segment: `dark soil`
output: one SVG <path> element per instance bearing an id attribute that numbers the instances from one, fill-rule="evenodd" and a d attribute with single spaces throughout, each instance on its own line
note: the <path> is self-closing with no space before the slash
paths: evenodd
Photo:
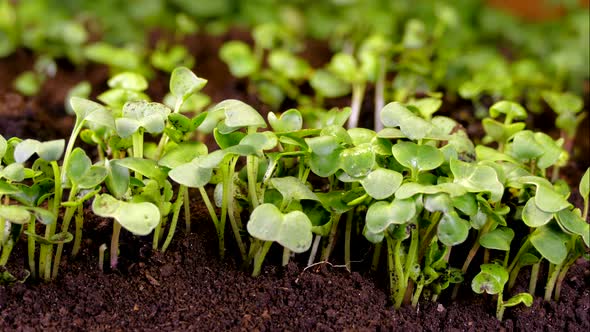
<path id="1" fill-rule="evenodd" d="M 93 217 L 88 219 L 86 242 L 78 259 L 63 264 L 58 279 L 51 283 L 30 282 L 0 287 L 0 331 L 58 330 L 101 331 L 106 330 L 175 331 L 198 330 L 212 331 L 221 330 L 310 330 L 331 331 L 335 330 L 474 331 L 518 330 L 539 331 L 587 331 L 590 327 L 590 265 L 586 262 L 573 267 L 564 285 L 560 302 L 545 303 L 538 297 L 531 308 L 519 307 L 507 310 L 504 321 L 499 323 L 494 316 L 495 304 L 491 297 L 474 296 L 471 290 L 464 290 L 458 301 L 449 304 L 444 296 L 441 303 L 423 302 L 416 308 L 406 307 L 396 311 L 390 306 L 386 290 L 369 276 L 355 272 L 350 273 L 340 266 L 326 264 L 306 269 L 292 262 L 283 270 L 271 258 L 260 277 L 254 279 L 231 259 L 221 262 L 217 257 L 214 230 L 203 212 L 193 211 L 197 215 L 194 233 L 188 236 L 178 235 L 169 251 L 164 254 L 150 252 L 148 240 L 127 236 L 122 238 L 120 270 L 101 272 L 97 266 L 98 245 L 109 240 L 110 224 Z M 13 256 L 22 270 L 26 258 L 25 242 L 21 241 Z M 522 288 L 526 278 L 521 278 L 518 288 Z"/>
<path id="2" fill-rule="evenodd" d="M 97 266 L 99 244 L 110 242 L 111 222 L 89 216 L 85 230 L 83 248 L 77 260 L 64 260 L 58 279 L 51 283 L 40 283 L 30 280 L 23 284 L 0 286 L 0 331 L 63 330 L 139 330 L 143 331 L 160 330 L 322 330 L 392 330 L 425 331 L 454 330 L 481 331 L 511 330 L 584 331 L 590 330 L 590 263 L 582 262 L 572 267 L 562 290 L 561 302 L 545 303 L 538 297 L 531 308 L 519 307 L 506 310 L 504 323 L 495 319 L 495 300 L 491 297 L 477 296 L 466 286 L 458 300 L 452 303 L 443 295 L 440 303 L 422 302 L 416 309 L 408 307 L 395 311 L 388 300 L 387 287 L 380 275 L 375 277 L 365 273 L 350 272 L 338 265 L 323 265 L 304 270 L 303 264 L 292 263 L 285 269 L 278 267 L 279 257 L 271 252 L 262 276 L 253 279 L 233 258 L 231 247 L 225 261 L 218 261 L 216 237 L 208 218 L 200 209 L 201 203 L 195 202 L 193 233 L 187 236 L 179 233 L 166 254 L 152 252 L 150 239 L 143 239 L 123 234 L 119 270 L 100 272 Z M 61 62 L 56 76 L 47 80 L 38 96 L 30 98 L 18 95 L 11 87 L 11 82 L 20 72 L 31 68 L 35 57 L 28 51 L 21 50 L 8 58 L 0 59 L 0 133 L 6 137 L 49 139 L 69 137 L 74 118 L 65 113 L 63 103 L 69 89 L 84 78 L 92 83 L 94 96 L 105 88 L 109 73 L 107 67 L 96 65 L 77 68 Z M 224 41 L 232 39 L 250 40 L 243 31 L 233 30 L 222 36 L 195 35 L 184 40 L 196 59 L 196 74 L 210 80 L 204 91 L 216 102 L 229 98 L 241 99 L 265 114 L 269 111 L 256 97 L 246 92 L 247 81 L 234 79 L 217 56 L 217 51 Z M 317 68 L 330 59 L 329 49 L 322 42 L 312 41 L 303 55 Z M 578 180 L 588 163 L 588 143 L 582 143 L 581 161 L 571 163 L 563 172 L 572 183 Z M 22 240 L 15 249 L 8 268 L 18 276 L 26 264 L 26 244 Z M 148 92 L 156 100 L 161 100 L 168 88 L 168 74 L 157 72 Z M 481 137 L 481 127 L 473 127 L 469 108 L 461 106 L 459 112 L 450 113 L 466 126 L 470 134 Z M 368 255 L 357 248 L 353 271 L 366 271 Z M 588 121 L 582 124 L 583 142 L 588 142 Z M 523 275 L 517 288 L 526 286 L 527 278 Z M 372 109 L 371 98 L 366 98 L 364 108 Z M 332 100 L 332 105 L 346 104 L 346 100 Z M 371 124 L 372 119 L 365 118 L 363 123 Z M 161 38 L 156 32 L 150 39 Z M 226 233 L 231 245 L 229 229 Z"/>

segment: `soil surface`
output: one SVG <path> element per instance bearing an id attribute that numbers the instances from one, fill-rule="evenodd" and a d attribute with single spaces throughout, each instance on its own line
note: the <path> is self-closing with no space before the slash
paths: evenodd
<path id="1" fill-rule="evenodd" d="M 93 331 L 102 330 L 180 330 L 386 330 L 437 331 L 444 330 L 489 331 L 506 330 L 586 331 L 590 329 L 590 263 L 582 262 L 572 267 L 564 284 L 560 302 L 545 303 L 538 297 L 531 308 L 521 307 L 507 309 L 503 323 L 495 319 L 495 299 L 476 295 L 466 286 L 456 302 L 452 302 L 443 295 L 438 303 L 423 302 L 416 308 L 406 307 L 396 311 L 391 307 L 381 273 L 373 276 L 365 272 L 349 272 L 343 268 L 336 252 L 333 262 L 305 269 L 302 256 L 284 268 L 279 268 L 280 252 L 274 246 L 260 278 L 251 278 L 248 271 L 242 271 L 231 246 L 231 232 L 227 229 L 228 257 L 225 261 L 218 260 L 216 236 L 208 217 L 201 209 L 203 203 L 196 200 L 192 206 L 194 210 L 193 233 L 186 235 L 179 232 L 166 254 L 152 252 L 150 238 L 136 238 L 124 232 L 120 245 L 121 257 L 118 271 L 98 270 L 98 247 L 110 240 L 111 222 L 88 215 L 82 251 L 76 259 L 64 259 L 58 279 L 51 283 L 39 283 L 31 280 L 9 286 L 0 286 L 0 331 L 67 330 Z M 6 137 L 36 138 L 44 140 L 68 137 L 74 120 L 65 113 L 63 103 L 69 89 L 84 78 L 91 82 L 94 96 L 105 89 L 109 73 L 106 67 L 92 64 L 79 69 L 60 61 L 57 75 L 45 82 L 39 95 L 31 98 L 19 95 L 12 89 L 11 82 L 21 72 L 31 68 L 35 58 L 29 51 L 21 50 L 7 58 L 0 59 L 0 133 Z M 243 31 L 233 30 L 222 36 L 197 35 L 186 38 L 185 43 L 196 58 L 196 74 L 210 80 L 204 91 L 216 102 L 229 98 L 244 100 L 265 114 L 270 110 L 254 96 L 246 92 L 247 81 L 234 79 L 217 56 L 217 51 L 224 41 L 234 39 L 251 40 Z M 582 125 L 579 145 L 582 152 L 562 173 L 571 184 L 577 181 L 588 164 L 588 121 Z M 483 130 L 475 125 L 468 105 L 445 105 L 446 109 L 461 110 L 449 113 L 464 124 L 471 136 L 481 137 Z M 310 41 L 308 49 L 302 54 L 317 68 L 331 59 L 329 49 L 322 42 Z M 26 265 L 26 242 L 19 241 L 8 265 L 10 272 L 21 276 Z M 147 94 L 160 101 L 168 89 L 168 74 L 157 73 Z M 366 271 L 371 257 L 366 248 L 353 248 L 353 271 Z M 527 282 L 526 270 L 515 289 L 522 292 Z M 347 99 L 328 100 L 329 106 L 345 106 Z M 371 98 L 366 98 L 363 108 L 372 109 Z M 373 119 L 363 118 L 361 123 L 371 124 Z M 156 32 L 149 40 L 157 40 L 161 36 Z"/>
<path id="2" fill-rule="evenodd" d="M 471 290 L 464 289 L 458 301 L 451 303 L 444 295 L 439 303 L 424 301 L 415 309 L 409 306 L 395 311 L 388 300 L 387 289 L 369 275 L 349 271 L 338 265 L 324 264 L 305 269 L 301 264 L 291 263 L 285 268 L 278 267 L 279 254 L 268 259 L 261 277 L 253 278 L 230 258 L 221 262 L 217 257 L 215 235 L 212 225 L 203 211 L 195 210 L 196 217 L 192 235 L 184 236 L 180 232 L 166 254 L 152 253 L 149 240 L 123 235 L 121 246 L 120 270 L 100 272 L 97 265 L 98 245 L 108 242 L 111 228 L 109 223 L 93 217 L 88 217 L 86 240 L 79 258 L 62 263 L 59 278 L 51 283 L 26 283 L 0 287 L 0 331 L 102 331 L 106 330 L 173 331 L 259 330 L 324 331 L 352 330 L 467 331 L 525 330 L 530 331 L 588 331 L 590 327 L 590 265 L 586 262 L 573 266 L 564 284 L 560 302 L 547 303 L 538 297 L 531 308 L 519 307 L 507 309 L 503 323 L 495 319 L 495 301 L 490 297 L 475 296 Z M 13 255 L 14 269 L 25 267 L 26 253 L 25 242 L 21 241 Z M 366 264 L 363 253 L 355 252 L 353 271 Z M 527 278 L 524 273 L 515 291 L 522 291 Z"/>

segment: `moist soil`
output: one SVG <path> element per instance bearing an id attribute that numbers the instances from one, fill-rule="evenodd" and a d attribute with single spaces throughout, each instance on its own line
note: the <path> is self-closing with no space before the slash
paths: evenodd
<path id="1" fill-rule="evenodd" d="M 545 302 L 537 296 L 532 307 L 517 306 L 506 310 L 503 323 L 495 319 L 495 298 L 476 295 L 466 285 L 455 302 L 443 296 L 436 302 L 423 301 L 416 309 L 409 306 L 394 311 L 387 295 L 386 274 L 382 271 L 374 275 L 367 272 L 371 254 L 368 248 L 353 248 L 352 274 L 344 268 L 336 251 L 333 261 L 306 269 L 303 257 L 298 258 L 284 268 L 280 267 L 280 251 L 273 247 L 260 277 L 254 278 L 240 267 L 231 239 L 231 231 L 227 229 L 228 251 L 224 260 L 218 259 L 216 235 L 201 201 L 195 199 L 191 206 L 194 216 L 192 233 L 187 235 L 179 231 L 167 253 L 151 251 L 151 239 L 135 237 L 123 232 L 120 248 L 121 254 L 118 270 L 98 269 L 98 246 L 110 242 L 111 222 L 87 214 L 82 252 L 74 259 L 64 259 L 57 280 L 47 284 L 31 280 L 0 287 L 0 331 L 69 330 L 93 331 L 102 330 L 293 330 L 331 330 L 486 331 L 507 330 L 590 331 L 590 263 L 581 260 L 571 268 L 564 283 L 560 302 Z M 93 85 L 93 97 L 105 88 L 110 71 L 104 66 L 92 64 L 79 68 L 60 61 L 56 76 L 48 79 L 36 97 L 24 97 L 12 90 L 11 83 L 20 72 L 30 69 L 35 56 L 27 50 L 19 50 L 8 58 L 0 59 L 0 132 L 5 137 L 35 138 L 45 140 L 69 137 L 74 119 L 64 111 L 64 100 L 70 88 L 85 78 Z M 210 80 L 204 91 L 216 102 L 229 98 L 244 100 L 265 114 L 270 110 L 253 95 L 246 92 L 247 82 L 233 78 L 216 54 L 224 41 L 235 39 L 252 41 L 245 31 L 232 30 L 221 36 L 194 35 L 186 38 L 185 43 L 196 59 L 196 74 Z M 577 182 L 588 165 L 588 121 L 582 124 L 577 145 L 581 151 L 562 173 L 570 184 Z M 483 133 L 474 120 L 469 106 L 456 101 L 443 107 L 446 112 L 461 122 L 472 136 L 481 137 Z M 326 45 L 317 41 L 310 41 L 303 55 L 315 68 L 330 60 L 330 52 Z M 9 271 L 18 276 L 25 275 L 26 257 L 26 242 L 21 240 L 15 248 L 8 267 Z M 168 89 L 168 74 L 157 72 L 147 94 L 160 101 Z M 527 270 L 518 279 L 515 291 L 525 291 L 528 281 Z M 348 99 L 328 100 L 328 106 L 345 106 Z M 579 206 L 580 196 L 573 187 L 572 201 Z M 150 34 L 151 44 L 163 36 L 161 32 Z M 366 98 L 362 108 L 372 109 L 371 98 Z M 360 121 L 368 126 L 373 120 L 368 117 Z M 532 120 L 541 129 L 545 123 Z"/>

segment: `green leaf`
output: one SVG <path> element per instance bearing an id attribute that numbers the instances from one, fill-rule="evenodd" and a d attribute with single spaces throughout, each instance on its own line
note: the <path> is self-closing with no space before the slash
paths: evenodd
<path id="1" fill-rule="evenodd" d="M 8 195 L 18 193 L 18 188 L 6 182 L 7 181 L 0 180 L 0 195 Z M 2 174 L 0 170 L 0 179 L 2 176 Z"/>
<path id="2" fill-rule="evenodd" d="M 12 163 L 7 166 L 3 169 L 0 169 L 0 178 L 4 178 L 10 181 L 15 182 L 20 182 L 24 180 L 25 178 L 25 170 L 24 166 L 20 163 Z"/>
<path id="3" fill-rule="evenodd" d="M 118 164 L 117 160 L 105 160 L 105 167 L 107 170 L 107 176 L 105 180 L 106 187 L 111 194 L 120 199 L 126 193 L 129 186 L 130 180 L 129 169 Z"/>
<path id="4" fill-rule="evenodd" d="M 479 294 L 485 293 L 493 295 L 498 294 L 502 292 L 507 281 L 509 277 L 508 271 L 503 266 L 496 264 L 484 264 L 480 266 L 481 271 L 473 278 L 471 286 L 473 291 Z"/>
<path id="5" fill-rule="evenodd" d="M 528 200 L 523 209 L 522 214 L 522 219 L 525 224 L 530 227 L 536 228 L 544 225 L 551 221 L 553 217 L 553 213 L 545 212 L 539 208 L 536 202 L 536 198 L 533 196 Z"/>
<path id="6" fill-rule="evenodd" d="M 506 227 L 499 227 L 481 236 L 479 240 L 480 245 L 484 247 L 484 248 L 497 250 L 508 251 L 510 250 L 510 244 L 515 235 L 513 229 Z"/>
<path id="7" fill-rule="evenodd" d="M 205 186 L 210 181 L 213 174 L 212 169 L 199 166 L 199 157 L 196 157 L 193 161 L 185 164 L 179 165 L 173 168 L 168 174 L 171 179 L 176 182 L 191 188 L 200 188 Z"/>
<path id="8" fill-rule="evenodd" d="M 268 117 L 268 121 L 270 125 L 275 132 L 285 132 L 296 131 L 302 129 L 303 123 L 303 119 L 301 113 L 296 109 L 291 109 L 282 113 L 278 118 L 274 112 L 269 112 Z"/>
<path id="9" fill-rule="evenodd" d="M 535 249 L 546 259 L 553 264 L 561 264 L 567 256 L 568 251 L 567 246 L 568 236 L 550 225 L 546 225 L 535 229 L 535 230 L 530 236 L 530 240 Z"/>
<path id="10" fill-rule="evenodd" d="M 439 222 L 437 230 L 437 235 L 440 241 L 447 246 L 453 246 L 462 243 L 466 240 L 469 233 L 470 226 L 469 222 L 459 217 L 459 215 L 454 211 L 449 211 L 448 213 L 444 213 L 443 216 Z"/>
<path id="11" fill-rule="evenodd" d="M 302 59 L 297 57 L 291 53 L 285 50 L 278 49 L 271 51 L 268 57 L 268 62 L 270 66 L 273 70 L 282 74 L 286 77 L 290 79 L 297 80 L 303 79 L 307 77 L 311 70 L 310 65 L 306 61 Z"/>
<path id="12" fill-rule="evenodd" d="M 250 235 L 260 240 L 277 242 L 286 248 L 296 253 L 304 252 L 310 248 L 312 240 L 312 224 L 308 217 L 300 211 L 294 211 L 284 214 L 273 204 L 265 203 L 257 207 L 252 213 L 249 221 L 247 225 L 247 229 Z"/>
<path id="13" fill-rule="evenodd" d="M 486 118 L 481 121 L 486 135 L 485 140 L 486 142 L 490 140 L 500 143 L 505 143 L 511 137 L 515 134 L 523 130 L 527 125 L 523 122 L 519 122 L 515 123 L 507 124 L 502 123 L 490 118 Z"/>
<path id="14" fill-rule="evenodd" d="M 84 150 L 80 148 L 75 148 L 72 152 L 70 156 L 70 161 L 65 170 L 67 177 L 74 183 L 79 183 L 81 179 L 88 171 L 92 165 L 91 161 Z"/>
<path id="15" fill-rule="evenodd" d="M 572 93 L 568 92 L 560 92 L 546 91 L 541 94 L 543 98 L 555 113 L 559 114 L 570 113 L 577 113 L 581 111 L 584 105 L 582 98 Z"/>
<path id="16" fill-rule="evenodd" d="M 241 41 L 230 41 L 225 43 L 224 43 L 219 52 L 220 57 L 228 66 L 233 76 L 240 78 L 249 76 L 257 72 L 259 68 L 259 64 L 254 54 L 250 48 L 249 45 Z"/>
<path id="17" fill-rule="evenodd" d="M 411 106 L 416 108 L 425 119 L 430 119 L 435 112 L 440 108 L 442 104 L 442 100 L 437 98 L 432 98 L 429 97 L 415 100 L 408 102 L 406 106 Z"/>
<path id="18" fill-rule="evenodd" d="M 70 100 L 70 104 L 76 115 L 77 119 L 76 118 L 77 123 L 81 123 L 87 121 L 113 129 L 115 128 L 114 118 L 111 113 L 103 106 L 95 102 L 82 98 L 73 96 Z"/>
<path id="19" fill-rule="evenodd" d="M 454 177 L 454 182 L 463 186 L 470 192 L 490 192 L 493 203 L 501 200 L 504 191 L 504 187 L 498 179 L 498 175 L 494 169 L 488 166 L 470 164 L 459 160 L 451 159 L 450 162 L 450 167 Z"/>
<path id="20" fill-rule="evenodd" d="M 282 194 L 283 199 L 288 201 L 295 200 L 297 201 L 307 199 L 305 200 L 310 200 L 319 201 L 318 197 L 303 183 L 296 177 L 288 176 L 289 177 L 273 178 L 270 181 L 272 186 Z"/>
<path id="21" fill-rule="evenodd" d="M 9 222 L 16 224 L 25 224 L 29 222 L 30 218 L 30 214 L 25 207 L 13 205 L 0 205 L 0 217 Z M 4 236 L 1 233 L 0 236 Z"/>
<path id="22" fill-rule="evenodd" d="M 381 112 L 381 120 L 385 127 L 399 127 L 402 133 L 411 140 L 418 140 L 427 137 L 434 128 L 431 123 L 420 117 L 398 102 L 391 102 L 384 107 Z"/>
<path id="23" fill-rule="evenodd" d="M 193 141 L 189 142 L 184 142 L 177 145 L 167 150 L 160 160 L 158 160 L 158 164 L 169 168 L 173 168 L 191 161 L 198 156 L 203 156 L 207 154 L 207 146 L 200 142 L 196 142 Z"/>
<path id="24" fill-rule="evenodd" d="M 365 178 L 360 181 L 367 194 L 375 199 L 380 200 L 390 197 L 400 186 L 403 180 L 403 175 L 395 171 L 383 168 L 377 168 L 368 174 Z"/>
<path id="25" fill-rule="evenodd" d="M 359 82 L 364 80 L 362 73 L 359 69 L 358 63 L 352 55 L 345 53 L 336 53 L 332 58 L 328 65 L 328 69 L 338 77 L 343 80 L 352 83 Z"/>
<path id="26" fill-rule="evenodd" d="M 170 90 L 175 97 L 180 98 L 184 101 L 194 93 L 199 91 L 206 85 L 207 81 L 206 79 L 200 78 L 196 75 L 189 69 L 185 67 L 176 67 L 172 72 L 170 80 Z"/>
<path id="27" fill-rule="evenodd" d="M 590 191 L 590 168 L 588 168 L 584 174 L 581 180 L 580 179 L 579 190 L 580 194 L 586 203 L 589 199 Z"/>
<path id="28" fill-rule="evenodd" d="M 323 177 L 326 177 L 335 173 L 339 169 L 340 163 L 339 157 L 342 150 L 343 150 L 339 143 L 337 138 L 333 136 L 318 136 L 320 137 L 306 138 L 305 141 L 308 145 L 311 152 L 310 165 L 311 170 L 316 174 Z"/>
<path id="29" fill-rule="evenodd" d="M 271 131 L 265 131 L 265 132 L 249 134 L 242 138 L 239 144 L 244 145 L 249 145 L 253 147 L 256 151 L 270 150 L 276 147 L 278 143 L 278 140 L 275 134 Z"/>
<path id="30" fill-rule="evenodd" d="M 566 208 L 570 207 L 572 205 L 562 195 L 549 186 L 538 183 L 535 198 L 536 204 L 538 208 L 546 212 L 554 213 Z"/>
<path id="31" fill-rule="evenodd" d="M 370 173 L 375 166 L 376 162 L 376 158 L 375 154 L 372 150 L 370 145 L 367 143 L 362 145 L 351 148 L 345 149 L 340 152 L 340 166 L 348 175 L 354 178 L 363 177 Z"/>
<path id="32" fill-rule="evenodd" d="M 583 239 L 586 244 L 586 246 L 590 246 L 590 224 L 586 223 L 582 217 L 581 217 L 579 209 L 572 210 L 564 209 L 555 214 L 556 219 L 560 226 L 566 231 L 575 234 L 580 235 Z"/>
<path id="33" fill-rule="evenodd" d="M 511 119 L 518 120 L 523 120 L 527 118 L 527 112 L 522 106 L 517 103 L 508 101 L 499 101 L 490 107 L 489 112 L 493 118 L 497 118 L 501 114 L 503 114 Z"/>
<path id="34" fill-rule="evenodd" d="M 228 99 L 219 103 L 213 107 L 212 111 L 223 109 L 225 116 L 225 125 L 234 128 L 250 127 L 261 128 L 265 128 L 266 124 L 261 115 L 253 108 L 249 105 L 241 101 L 233 99 Z"/>
<path id="35" fill-rule="evenodd" d="M 432 212 L 439 211 L 445 213 L 452 211 L 454 211 L 452 202 L 448 194 L 444 193 L 439 193 L 435 194 L 431 194 L 427 195 L 424 199 L 424 207 L 427 211 Z"/>
<path id="36" fill-rule="evenodd" d="M 146 159 L 136 158 L 126 158 L 117 160 L 117 164 L 139 173 L 151 179 L 153 179 L 159 182 L 163 182 L 167 177 L 167 173 L 159 166 L 156 161 Z"/>
<path id="37" fill-rule="evenodd" d="M 61 139 L 44 142 L 40 142 L 36 140 L 32 139 L 26 139 L 16 145 L 14 152 L 15 161 L 21 163 L 26 161 L 36 152 L 39 156 L 39 157 L 47 161 L 55 161 L 60 159 L 63 153 L 65 145 L 65 140 Z"/>
<path id="38" fill-rule="evenodd" d="M 390 225 L 399 224 L 404 224 L 410 221 L 416 215 L 416 206 L 413 199 L 402 200 L 398 199 L 395 199 L 391 202 L 382 201 L 376 202 L 369 206 L 366 216 L 366 224 L 368 231 L 375 234 L 384 232 Z"/>
<path id="39" fill-rule="evenodd" d="M 513 140 L 511 146 L 511 154 L 516 158 L 522 161 L 528 161 L 533 160 L 539 157 L 544 154 L 544 147 L 536 141 L 535 137 L 532 131 L 527 130 L 516 133 L 513 137 Z"/>
<path id="40" fill-rule="evenodd" d="M 309 82 L 312 87 L 319 95 L 329 98 L 335 98 L 345 96 L 349 94 L 351 90 L 351 85 L 345 81 L 341 79 L 332 73 L 328 71 L 323 69 L 319 69 L 314 72 L 311 76 Z"/>
<path id="41" fill-rule="evenodd" d="M 110 88 L 115 88 L 131 90 L 136 91 L 145 91 L 148 87 L 148 83 L 146 79 L 141 75 L 137 73 L 133 72 L 123 72 L 116 75 L 109 79 L 107 83 Z"/>
<path id="42" fill-rule="evenodd" d="M 94 213 L 99 216 L 113 218 L 120 223 L 123 228 L 137 235 L 147 235 L 160 223 L 160 210 L 153 204 L 148 202 L 132 203 L 118 200 L 107 194 L 100 194 L 94 199 L 92 207 Z"/>
<path id="43" fill-rule="evenodd" d="M 2 160 L 6 152 L 8 147 L 7 142 L 3 136 L 1 134 L 0 136 L 0 161 Z"/>
<path id="44" fill-rule="evenodd" d="M 414 170 L 420 172 L 434 169 L 440 166 L 444 161 L 444 156 L 437 148 L 429 145 L 421 145 L 411 142 L 400 142 L 392 146 L 392 151 L 393 155 L 399 163 L 406 167 Z"/>
<path id="45" fill-rule="evenodd" d="M 505 307 L 510 307 L 515 306 L 521 303 L 525 304 L 528 308 L 531 306 L 533 302 L 533 298 L 531 294 L 527 293 L 520 293 L 513 296 L 509 299 L 507 301 L 503 301 L 502 306 Z"/>

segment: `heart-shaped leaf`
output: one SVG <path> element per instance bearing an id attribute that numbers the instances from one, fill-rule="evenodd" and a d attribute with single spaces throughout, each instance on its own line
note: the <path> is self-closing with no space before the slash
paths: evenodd
<path id="1" fill-rule="evenodd" d="M 105 160 L 105 167 L 107 170 L 107 176 L 105 182 L 107 188 L 111 194 L 120 199 L 126 193 L 129 186 L 130 181 L 130 177 L 128 168 L 118 164 L 117 160 Z"/>
<path id="2" fill-rule="evenodd" d="M 374 168 L 376 161 L 376 157 L 369 144 L 364 144 L 351 148 L 345 149 L 340 152 L 340 166 L 348 175 L 354 178 L 365 177 Z"/>
<path id="3" fill-rule="evenodd" d="M 249 45 L 241 41 L 231 41 L 224 43 L 219 52 L 220 57 L 228 66 L 233 76 L 240 78 L 250 76 L 258 70 L 259 65 L 255 55 L 250 48 Z"/>
<path id="4" fill-rule="evenodd" d="M 510 307 L 515 306 L 522 303 L 528 307 L 530 307 L 531 306 L 533 302 L 533 298 L 531 294 L 527 293 L 520 293 L 513 296 L 509 299 L 507 301 L 503 301 L 502 306 L 505 307 Z"/>
<path id="5" fill-rule="evenodd" d="M 118 200 L 107 194 L 102 194 L 95 197 L 92 207 L 95 214 L 99 216 L 113 218 L 120 223 L 123 228 L 137 235 L 147 235 L 160 223 L 160 210 L 153 204 L 148 202 L 132 203 Z"/>
<path id="6" fill-rule="evenodd" d="M 294 211 L 284 214 L 273 204 L 265 203 L 255 208 L 250 217 L 250 220 L 247 225 L 247 229 L 250 235 L 260 240 L 277 242 L 286 248 L 296 253 L 304 252 L 310 248 L 312 240 L 312 224 L 308 217 L 300 211 Z"/>
<path id="7" fill-rule="evenodd" d="M 544 225 L 551 221 L 553 217 L 553 213 L 542 211 L 538 206 L 536 202 L 536 198 L 533 196 L 528 200 L 523 209 L 522 214 L 522 219 L 525 224 L 530 227 L 536 228 Z"/>
<path id="8" fill-rule="evenodd" d="M 582 240 L 583 239 L 587 246 L 590 246 L 590 224 L 586 223 L 582 217 L 581 217 L 579 209 L 572 210 L 564 209 L 555 214 L 556 219 L 559 224 L 565 231 L 582 236 Z"/>
<path id="9" fill-rule="evenodd" d="M 579 190 L 580 194 L 585 201 L 589 201 L 590 189 L 590 168 L 588 168 L 584 174 L 581 180 L 580 179 Z"/>
<path id="10" fill-rule="evenodd" d="M 133 72 L 123 72 L 116 75 L 109 79 L 107 83 L 110 88 L 115 88 L 131 90 L 136 91 L 145 91 L 148 87 L 148 83 L 146 79 L 141 75 L 137 73 Z"/>
<path id="11" fill-rule="evenodd" d="M 226 126 L 233 128 L 240 128 L 249 127 L 262 128 L 266 127 L 266 123 L 260 114 L 253 108 L 249 105 L 241 101 L 233 99 L 228 99 L 219 103 L 213 107 L 212 111 L 222 109 L 224 110 L 225 120 L 224 122 Z"/>
<path id="12" fill-rule="evenodd" d="M 556 229 L 549 224 L 541 227 L 536 228 L 534 232 L 530 236 L 530 241 L 534 247 L 545 259 L 554 264 L 561 264 L 567 256 L 567 246 L 568 236 L 559 230 Z"/>
<path id="13" fill-rule="evenodd" d="M 441 165 L 444 161 L 444 156 L 437 148 L 429 145 L 421 145 L 411 142 L 400 142 L 392 146 L 392 152 L 397 161 L 404 166 L 419 172 L 434 169 Z"/>
<path id="14" fill-rule="evenodd" d="M 301 129 L 303 125 L 303 119 L 301 113 L 296 109 L 291 109 L 282 113 L 278 118 L 274 112 L 269 112 L 268 117 L 268 121 L 270 125 L 275 132 L 287 132 L 296 131 Z"/>
<path id="15" fill-rule="evenodd" d="M 453 246 L 462 243 L 466 240 L 469 233 L 470 226 L 469 222 L 459 217 L 459 215 L 454 211 L 450 211 L 443 214 L 443 216 L 439 222 L 437 230 L 437 235 L 440 241 L 444 244 L 448 246 Z"/>
<path id="16" fill-rule="evenodd" d="M 381 120 L 385 127 L 399 127 L 402 133 L 411 140 L 418 140 L 428 136 L 433 129 L 434 128 L 431 123 L 420 117 L 398 102 L 391 102 L 384 107 L 381 112 Z"/>
<path id="17" fill-rule="evenodd" d="M 351 90 L 351 85 L 347 82 L 329 71 L 323 69 L 319 69 L 314 72 L 311 77 L 309 81 L 310 84 L 317 94 L 329 98 L 333 98 L 345 96 L 349 94 Z"/>
<path id="18" fill-rule="evenodd" d="M 369 231 L 376 234 L 384 232 L 390 225 L 397 224 L 404 224 L 410 221 L 416 215 L 416 206 L 413 199 L 402 200 L 398 199 L 394 199 L 392 202 L 380 201 L 372 204 L 367 211 L 366 218 L 366 225 Z"/>
<path id="19" fill-rule="evenodd" d="M 527 118 L 527 112 L 522 106 L 517 103 L 508 101 L 499 101 L 490 107 L 489 112 L 493 118 L 497 118 L 500 114 L 504 114 L 508 118 L 516 120 L 523 120 Z"/>
<path id="20" fill-rule="evenodd" d="M 380 200 L 390 197 L 400 186 L 403 180 L 403 175 L 395 171 L 383 168 L 377 168 L 368 174 L 365 178 L 360 181 L 367 194 L 375 199 Z"/>
<path id="21" fill-rule="evenodd" d="M 474 165 L 459 160 L 451 159 L 450 162 L 450 167 L 454 177 L 454 182 L 459 184 L 466 188 L 470 192 L 490 192 L 492 201 L 497 202 L 501 200 L 505 188 L 499 180 L 495 169 L 489 166 L 481 165 Z"/>
<path id="22" fill-rule="evenodd" d="M 212 177 L 213 173 L 211 168 L 206 168 L 199 165 L 199 158 L 201 157 L 197 157 L 192 161 L 185 164 L 179 165 L 173 168 L 168 174 L 172 180 L 180 184 L 193 188 L 199 188 L 203 187 L 208 184 Z"/>
<path id="23" fill-rule="evenodd" d="M 476 275 L 472 281 L 471 287 L 473 291 L 479 294 L 485 293 L 494 295 L 502 292 L 507 281 L 509 277 L 508 271 L 502 266 L 498 264 L 484 264 L 480 266 L 481 272 Z"/>
<path id="24" fill-rule="evenodd" d="M 500 227 L 493 230 L 482 235 L 479 241 L 480 245 L 484 247 L 484 248 L 497 250 L 508 251 L 510 250 L 510 244 L 515 235 L 513 229 L 506 227 Z"/>
<path id="25" fill-rule="evenodd" d="M 183 100 L 184 101 L 194 93 L 199 91 L 206 85 L 207 81 L 206 79 L 200 78 L 196 75 L 189 69 L 185 67 L 176 67 L 172 72 L 170 80 L 170 90 L 174 96 Z"/>
<path id="26" fill-rule="evenodd" d="M 29 222 L 30 218 L 30 214 L 25 207 L 14 205 L 0 205 L 0 216 L 3 220 L 8 221 L 15 224 L 25 224 Z M 0 234 L 1 237 L 5 234 Z"/>
<path id="27" fill-rule="evenodd" d="M 114 129 L 115 127 L 114 119 L 111 113 L 103 106 L 95 102 L 82 98 L 73 96 L 70 100 L 70 104 L 76 115 L 76 122 L 80 124 L 86 121 L 98 124 L 99 125 Z"/>
<path id="28" fill-rule="evenodd" d="M 317 201 L 319 200 L 315 193 L 314 193 L 304 184 L 296 177 L 288 176 L 289 177 L 276 178 L 272 178 L 270 181 L 273 187 L 282 195 L 283 199 L 289 201 L 293 200 L 297 201 L 304 200 L 312 200 Z"/>
<path id="29" fill-rule="evenodd" d="M 40 142 L 36 140 L 32 139 L 26 139 L 15 146 L 14 155 L 15 161 L 20 163 L 24 162 L 30 158 L 34 153 L 38 154 L 41 159 L 48 161 L 55 161 L 60 159 L 64 151 L 65 143 L 64 139 L 55 140 L 44 142 Z"/>

